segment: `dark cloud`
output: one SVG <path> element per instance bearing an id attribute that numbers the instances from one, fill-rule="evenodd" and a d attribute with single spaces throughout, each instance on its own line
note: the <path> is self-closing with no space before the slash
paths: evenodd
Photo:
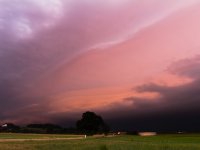
<path id="1" fill-rule="evenodd" d="M 144 130 L 173 131 L 183 130 L 188 131 L 200 131 L 200 119 L 199 121 L 200 113 L 200 77 L 200 57 L 198 56 L 193 59 L 188 59 L 177 62 L 172 65 L 169 69 L 172 72 L 179 75 L 189 77 L 193 79 L 193 81 L 189 83 L 183 85 L 170 87 L 171 86 L 164 86 L 151 83 L 147 84 L 134 88 L 138 92 L 142 93 L 149 92 L 157 93 L 161 95 L 154 99 L 129 97 L 124 99 L 124 103 L 129 102 L 130 106 L 126 106 L 122 104 L 115 104 L 110 112 L 106 112 L 106 114 L 110 114 L 108 118 L 113 127 L 125 129 L 136 130 Z M 118 113 L 117 117 L 112 117 L 117 115 Z"/>
<path id="2" fill-rule="evenodd" d="M 200 76 L 200 68 L 199 70 L 200 62 L 200 57 L 198 54 L 195 58 L 191 59 L 185 59 L 178 62 L 172 64 L 172 65 L 167 69 L 171 72 L 178 75 L 183 76 L 189 77 L 193 79 L 198 80 L 200 78 L 199 74 Z"/>

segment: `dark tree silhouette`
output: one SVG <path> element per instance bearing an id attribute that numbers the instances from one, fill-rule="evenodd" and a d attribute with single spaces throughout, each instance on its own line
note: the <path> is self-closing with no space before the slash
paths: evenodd
<path id="1" fill-rule="evenodd" d="M 63 128 L 58 125 L 52 124 L 30 124 L 26 126 L 29 131 L 34 132 L 49 133 L 61 133 L 63 132 Z"/>
<path id="2" fill-rule="evenodd" d="M 83 113 L 82 118 L 81 120 L 77 121 L 77 124 L 76 125 L 79 132 L 89 135 L 91 135 L 99 133 L 103 133 L 107 134 L 109 132 L 109 128 L 105 123 L 101 116 L 96 115 L 94 112 L 88 112 L 90 111 Z"/>

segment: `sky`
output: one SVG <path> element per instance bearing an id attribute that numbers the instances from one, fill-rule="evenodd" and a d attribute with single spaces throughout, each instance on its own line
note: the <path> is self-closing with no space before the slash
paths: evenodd
<path id="1" fill-rule="evenodd" d="M 13 122 L 17 124 L 40 123 L 55 123 L 67 126 L 73 126 L 76 120 L 80 118 L 81 114 L 86 111 L 93 111 L 101 115 L 114 129 L 133 130 L 191 130 L 200 131 L 200 104 L 200 28 L 200 0 L 170 0 L 166 1 L 160 0 L 78 0 L 0 0 L 0 123 Z"/>

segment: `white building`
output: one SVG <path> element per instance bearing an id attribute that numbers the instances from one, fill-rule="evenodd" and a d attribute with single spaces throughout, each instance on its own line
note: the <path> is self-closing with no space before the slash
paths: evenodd
<path id="1" fill-rule="evenodd" d="M 156 136 L 158 134 L 155 132 L 139 132 L 138 134 L 141 136 Z"/>
<path id="2" fill-rule="evenodd" d="M 2 128 L 6 128 L 8 125 L 7 124 L 3 124 L 2 127 Z"/>

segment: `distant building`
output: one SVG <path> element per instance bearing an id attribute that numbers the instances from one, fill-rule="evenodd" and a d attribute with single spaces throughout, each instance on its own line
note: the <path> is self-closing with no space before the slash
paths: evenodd
<path id="1" fill-rule="evenodd" d="M 158 134 L 155 132 L 139 132 L 138 135 L 143 136 L 156 136 Z"/>
<path id="2" fill-rule="evenodd" d="M 4 124 L 0 127 L 5 128 L 9 127 L 8 126 L 8 124 Z"/>
<path id="3" fill-rule="evenodd" d="M 15 132 L 20 129 L 20 127 L 15 125 L 11 123 L 4 123 L 4 124 L 0 126 L 1 130 L 2 131 L 11 132 Z"/>
<path id="4" fill-rule="evenodd" d="M 180 131 L 176 132 L 179 134 L 183 134 L 185 132 Z"/>
<path id="5" fill-rule="evenodd" d="M 126 132 L 117 132 L 117 135 L 126 135 L 128 133 Z"/>

